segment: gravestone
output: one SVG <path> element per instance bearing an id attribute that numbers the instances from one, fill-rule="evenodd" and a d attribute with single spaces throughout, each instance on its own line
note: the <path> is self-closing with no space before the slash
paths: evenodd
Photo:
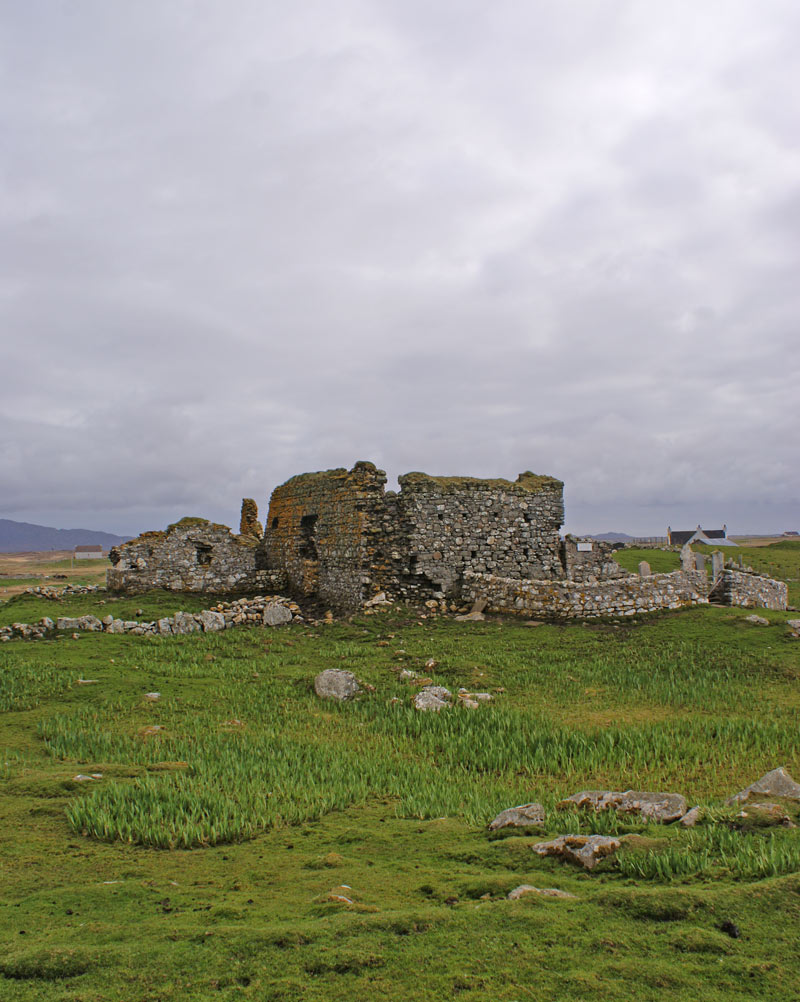
<path id="1" fill-rule="evenodd" d="M 700 553 L 694 554 L 695 566 L 698 571 L 706 571 L 706 559 L 704 554 Z"/>
<path id="2" fill-rule="evenodd" d="M 640 577 L 644 578 L 652 574 L 651 567 L 647 561 L 640 561 L 638 569 Z"/>
<path id="3" fill-rule="evenodd" d="M 680 553 L 681 566 L 683 571 L 691 571 L 695 570 L 695 565 L 694 554 L 688 543 L 681 548 Z"/>
<path id="4" fill-rule="evenodd" d="M 714 551 L 711 556 L 712 570 L 712 575 L 715 580 L 723 571 L 725 562 L 723 553 L 719 551 Z"/>

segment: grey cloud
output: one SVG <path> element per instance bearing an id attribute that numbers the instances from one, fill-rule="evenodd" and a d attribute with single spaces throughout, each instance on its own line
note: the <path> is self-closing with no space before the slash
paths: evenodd
<path id="1" fill-rule="evenodd" d="M 576 0 L 540 4 L 314 0 L 297 8 L 248 0 L 230 6 L 186 0 L 123 5 L 86 0 L 70 5 L 4 3 L 0 44 L 0 313 L 4 393 L 0 400 L 3 516 L 138 531 L 193 511 L 232 523 L 242 494 L 260 497 L 295 472 L 373 458 L 394 477 L 409 469 L 511 476 L 530 467 L 565 479 L 570 527 L 661 532 L 664 520 L 725 520 L 743 530 L 792 528 L 800 493 L 797 441 L 797 122 L 789 110 L 799 74 L 790 42 L 799 17 L 790 2 L 650 5 L 624 1 L 596 12 Z"/>

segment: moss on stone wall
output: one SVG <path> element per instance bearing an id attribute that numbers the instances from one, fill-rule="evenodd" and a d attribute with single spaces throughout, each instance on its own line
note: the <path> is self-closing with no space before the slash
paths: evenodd
<path id="1" fill-rule="evenodd" d="M 527 492 L 535 493 L 549 489 L 562 489 L 564 483 L 552 477 L 525 472 L 519 475 L 517 481 L 511 481 L 501 478 L 486 479 L 461 476 L 446 477 L 429 475 L 421 472 L 412 472 L 398 478 L 401 488 L 408 487 L 412 488 L 421 487 L 444 493 L 474 490 L 501 490 L 515 492 L 521 489 Z"/>

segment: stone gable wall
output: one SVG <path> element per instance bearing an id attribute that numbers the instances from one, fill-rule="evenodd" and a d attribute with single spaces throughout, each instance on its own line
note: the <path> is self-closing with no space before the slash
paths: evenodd
<path id="1" fill-rule="evenodd" d="M 785 582 L 738 570 L 724 569 L 710 594 L 713 602 L 729 606 L 756 607 L 779 610 L 786 610 L 788 602 L 788 587 Z"/>
<path id="2" fill-rule="evenodd" d="M 485 574 L 467 574 L 464 584 L 464 597 L 470 601 L 488 599 L 488 611 L 529 617 L 561 619 L 629 616 L 662 609 L 675 609 L 708 602 L 708 577 L 704 571 L 676 571 L 671 573 L 650 575 L 644 578 L 629 574 L 613 580 L 590 584 L 571 581 L 521 580 Z"/>

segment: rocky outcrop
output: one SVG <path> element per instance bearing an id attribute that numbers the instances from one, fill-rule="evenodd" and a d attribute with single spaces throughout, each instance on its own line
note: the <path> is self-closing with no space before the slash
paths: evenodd
<path id="1" fill-rule="evenodd" d="M 794 781 L 782 766 L 769 772 L 752 784 L 729 799 L 728 804 L 744 803 L 753 798 L 772 798 L 787 799 L 800 802 L 800 784 Z"/>
<path id="2" fill-rule="evenodd" d="M 523 828 L 541 826 L 545 820 L 545 811 L 542 805 L 534 802 L 505 809 L 493 819 L 488 826 L 490 831 L 511 827 Z"/>
<path id="3" fill-rule="evenodd" d="M 593 869 L 599 861 L 615 853 L 621 847 L 621 839 L 602 835 L 584 835 L 566 834 L 551 841 L 534 844 L 531 848 L 539 856 L 552 856 L 576 863 L 588 870 Z"/>
<path id="4" fill-rule="evenodd" d="M 613 810 L 620 814 L 636 814 L 646 821 L 668 823 L 681 819 L 687 812 L 687 801 L 682 795 L 671 793 L 659 793 L 629 790 L 624 792 L 608 791 L 582 791 L 567 798 L 559 803 L 558 807 L 564 809 L 572 808 L 589 809 L 595 812 Z"/>

